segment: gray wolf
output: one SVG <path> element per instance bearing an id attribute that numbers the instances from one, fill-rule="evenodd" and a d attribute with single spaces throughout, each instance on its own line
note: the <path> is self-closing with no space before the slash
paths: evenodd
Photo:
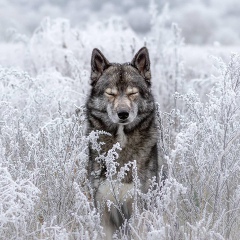
<path id="1" fill-rule="evenodd" d="M 155 103 L 151 88 L 151 78 L 149 54 L 147 48 L 143 46 L 136 54 L 131 62 L 122 64 L 114 63 L 110 63 L 99 49 L 93 49 L 91 61 L 91 91 L 86 106 L 87 110 L 88 128 L 88 133 L 94 130 L 102 130 L 112 134 L 100 136 L 100 141 L 105 143 L 102 147 L 102 152 L 107 152 L 116 142 L 120 143 L 122 149 L 117 160 L 119 169 L 127 163 L 136 159 L 138 177 L 141 184 L 141 190 L 144 194 L 148 191 L 150 180 L 154 177 L 158 178 L 158 154 L 157 147 L 158 133 L 155 118 Z M 131 169 L 126 174 L 122 181 L 122 184 L 118 192 L 118 201 L 110 192 L 110 186 L 106 179 L 106 165 L 95 160 L 98 155 L 97 152 L 90 147 L 89 152 L 89 159 L 88 172 L 90 181 L 94 190 L 94 200 L 97 207 L 100 204 L 105 204 L 102 216 L 104 230 L 107 239 L 111 239 L 113 232 L 121 226 L 123 222 L 123 214 L 125 219 L 130 219 L 132 212 L 132 198 L 126 196 L 128 191 L 133 188 L 133 178 Z M 109 210 L 106 205 L 106 200 L 117 201 L 121 204 L 121 210 L 112 208 Z"/>

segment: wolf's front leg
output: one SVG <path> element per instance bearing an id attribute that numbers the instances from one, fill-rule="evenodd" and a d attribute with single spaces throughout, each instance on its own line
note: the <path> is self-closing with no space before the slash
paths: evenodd
<path id="1" fill-rule="evenodd" d="M 117 229 L 116 223 L 113 220 L 119 217 L 118 214 L 117 210 L 113 207 L 112 206 L 110 212 L 107 206 L 106 206 L 103 212 L 103 227 L 106 239 L 107 240 L 111 240 L 113 239 L 113 235 L 114 233 Z"/>

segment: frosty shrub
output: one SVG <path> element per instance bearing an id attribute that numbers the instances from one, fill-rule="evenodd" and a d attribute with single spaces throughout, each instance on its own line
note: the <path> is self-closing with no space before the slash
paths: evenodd
<path id="1" fill-rule="evenodd" d="M 38 200 L 38 195 L 39 191 L 36 186 L 32 183 L 32 179 L 18 179 L 14 180 L 9 172 L 6 167 L 0 166 L 0 200 L 1 198 L 0 207 L 0 232 L 1 238 L 9 239 L 12 237 L 16 238 L 20 238 L 26 234 L 28 230 L 28 226 L 31 222 L 31 219 L 33 215 L 34 206 Z"/>
<path id="2" fill-rule="evenodd" d="M 184 101 L 186 107 L 185 111 L 181 117 L 181 130 L 176 137 L 175 148 L 172 152 L 172 175 L 187 188 L 186 195 L 182 196 L 179 214 L 187 239 L 237 239 L 239 232 L 239 207 L 240 197 L 239 193 L 240 147 L 240 110 L 239 106 L 240 100 L 240 57 L 237 55 L 233 55 L 229 63 L 225 64 L 220 60 L 217 61 L 220 74 L 215 85 L 211 90 L 209 94 L 207 103 L 203 105 L 194 92 L 179 97 Z"/>
<path id="3" fill-rule="evenodd" d="M 62 112 L 62 106 L 66 109 L 65 100 L 72 83 L 57 73 L 51 84 L 45 75 L 41 75 L 41 78 L 32 78 L 25 72 L 16 69 L 0 68 L 0 90 L 1 94 L 0 99 L 0 144 L 1 148 L 0 155 L 0 169 L 1 173 L 0 182 L 0 213 L 1 239 L 31 239 L 36 237 L 42 239 L 65 239 L 71 237 L 79 239 L 97 239 L 101 231 L 99 214 L 94 209 L 93 204 L 89 201 L 86 177 L 87 147 L 88 140 L 85 136 L 85 116 L 83 107 L 76 108 L 76 112 Z M 54 92 L 52 91 L 57 79 L 63 84 L 56 86 Z M 66 93 L 62 98 L 58 95 Z"/>
<path id="4" fill-rule="evenodd" d="M 1 129 L 1 146 L 4 151 L 1 156 L 1 177 L 0 181 L 1 197 L 1 238 L 6 239 L 18 237 L 25 239 L 38 236 L 41 239 L 66 239 L 69 237 L 84 239 L 98 239 L 98 235 L 101 234 L 100 219 L 98 213 L 94 210 L 93 205 L 89 199 L 89 191 L 86 176 L 86 167 L 87 157 L 86 152 L 88 139 L 84 135 L 84 121 L 83 108 L 79 108 L 78 115 L 73 114 L 70 118 L 62 115 L 59 108 L 59 116 L 40 129 L 35 135 L 30 137 L 28 130 L 20 126 L 16 127 L 17 131 L 10 134 L 14 142 L 8 136 L 8 122 Z"/>

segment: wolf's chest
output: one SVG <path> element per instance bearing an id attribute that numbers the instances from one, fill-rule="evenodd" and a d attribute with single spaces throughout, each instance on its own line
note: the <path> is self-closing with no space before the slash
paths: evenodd
<path id="1" fill-rule="evenodd" d="M 115 203 L 117 203 L 116 201 L 116 197 L 120 202 L 122 202 L 128 198 L 131 197 L 133 188 L 134 188 L 134 184 L 132 183 L 126 183 L 114 182 L 110 183 L 109 181 L 105 180 L 104 180 L 99 184 L 98 189 L 97 197 L 96 195 L 98 201 L 102 201 L 108 199 Z"/>
<path id="2" fill-rule="evenodd" d="M 124 127 L 123 125 L 119 125 L 117 133 L 117 143 L 118 141 L 120 145 L 123 149 L 126 145 L 127 143 L 127 137 L 125 133 L 124 132 Z"/>

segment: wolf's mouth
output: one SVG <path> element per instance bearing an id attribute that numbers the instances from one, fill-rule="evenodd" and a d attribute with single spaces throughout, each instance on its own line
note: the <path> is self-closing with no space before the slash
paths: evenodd
<path id="1" fill-rule="evenodd" d="M 119 120 L 119 124 L 125 125 L 129 123 L 130 123 L 128 119 L 124 120 Z"/>

